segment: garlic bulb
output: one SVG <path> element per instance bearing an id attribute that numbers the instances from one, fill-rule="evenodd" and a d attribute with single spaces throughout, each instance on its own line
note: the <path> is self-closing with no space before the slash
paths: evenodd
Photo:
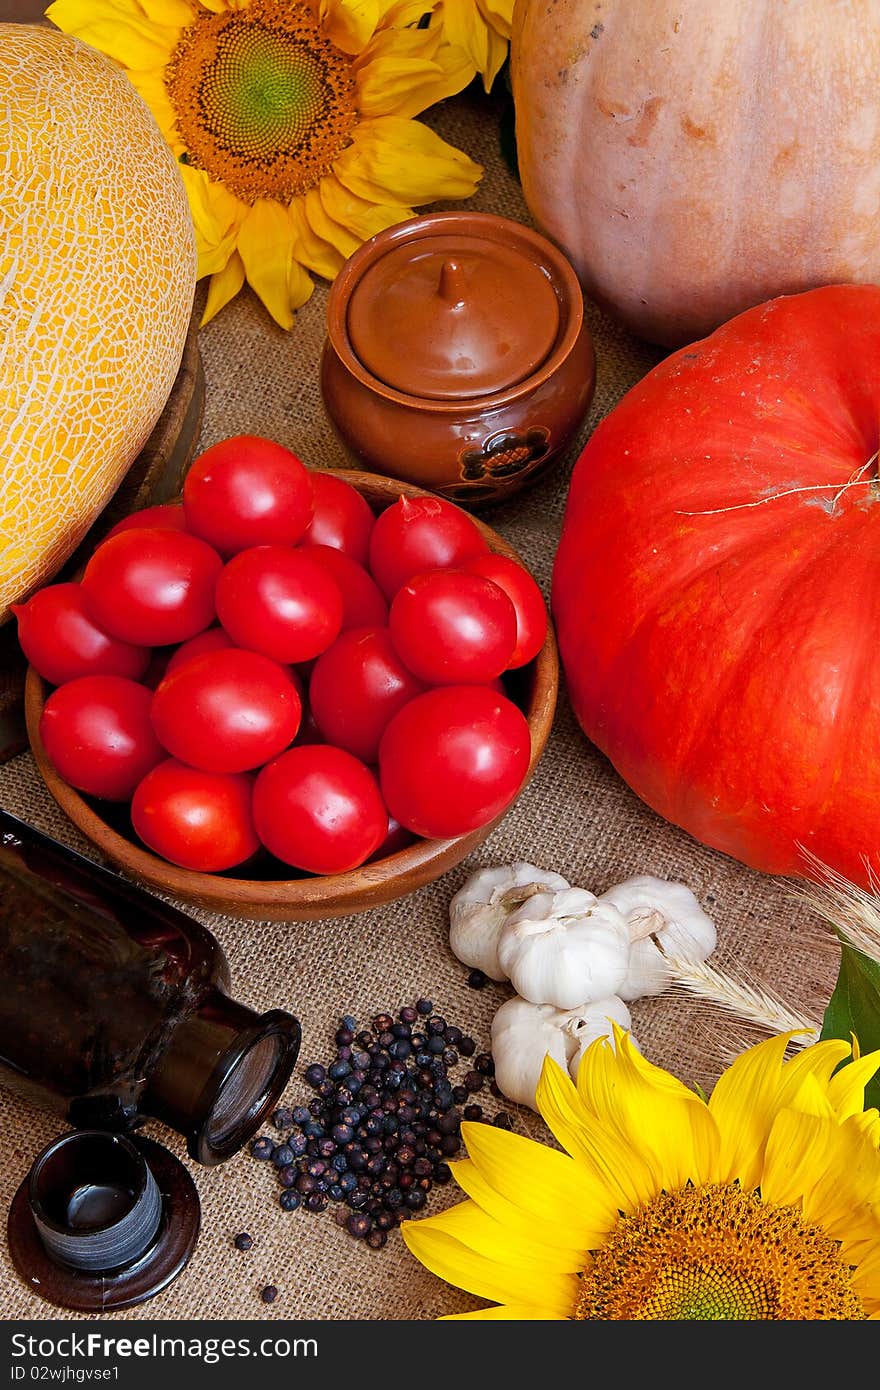
<path id="1" fill-rule="evenodd" d="M 617 908 L 626 921 L 631 942 L 629 969 L 616 991 L 625 1001 L 663 992 L 671 981 L 672 973 L 665 957 L 669 956 L 691 962 L 703 962 L 715 948 L 717 937 L 713 921 L 703 910 L 693 892 L 684 884 L 643 875 L 633 877 L 611 888 L 599 898 L 600 902 Z"/>
<path id="2" fill-rule="evenodd" d="M 545 1004 L 535 1004 L 515 996 L 497 1010 L 491 1028 L 491 1047 L 495 1068 L 495 1080 L 503 1095 L 511 1101 L 536 1109 L 536 1092 L 545 1057 L 549 1053 L 563 1070 L 568 1070 L 574 1079 L 581 1056 L 590 1043 L 603 1036 L 612 1037 L 612 1019 L 627 1029 L 630 1025 L 629 1011 L 620 999 L 613 996 L 567 1011 Z"/>
<path id="3" fill-rule="evenodd" d="M 490 978 L 500 981 L 508 978 L 498 961 L 497 952 L 498 936 L 509 913 L 542 889 L 564 890 L 570 886 L 561 875 L 540 869 L 528 863 L 519 861 L 511 864 L 480 869 L 471 874 L 449 904 L 451 950 L 463 964 L 481 969 Z"/>
<path id="4" fill-rule="evenodd" d="M 538 892 L 507 917 L 498 936 L 497 961 L 521 997 L 537 1004 L 550 1004 L 559 1009 L 570 1009 L 587 1002 L 615 994 L 629 967 L 630 941 L 625 919 L 613 904 L 599 901 L 593 894 L 575 887 L 555 892 Z"/>

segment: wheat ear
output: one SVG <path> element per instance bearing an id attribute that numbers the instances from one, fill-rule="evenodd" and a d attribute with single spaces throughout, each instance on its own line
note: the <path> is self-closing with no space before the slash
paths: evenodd
<path id="1" fill-rule="evenodd" d="M 801 852 L 813 876 L 806 886 L 792 890 L 791 896 L 808 906 L 831 926 L 837 937 L 876 963 L 880 965 L 880 879 L 871 864 L 865 859 L 866 876 L 870 891 L 855 884 L 833 869 L 809 851 L 801 847 Z"/>
<path id="2" fill-rule="evenodd" d="M 707 963 L 681 959 L 664 953 L 671 975 L 671 986 L 723 1010 L 737 1020 L 773 1034 L 795 1031 L 799 1036 L 792 1039 L 793 1046 L 806 1046 L 818 1036 L 821 1027 L 816 1021 L 796 1011 L 760 984 L 737 980 Z"/>

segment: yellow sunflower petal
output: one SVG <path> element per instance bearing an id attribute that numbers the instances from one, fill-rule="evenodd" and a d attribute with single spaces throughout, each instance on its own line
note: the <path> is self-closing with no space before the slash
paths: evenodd
<path id="1" fill-rule="evenodd" d="M 177 116 L 168 95 L 162 69 L 151 71 L 131 71 L 127 74 L 132 84 L 148 104 L 159 126 L 166 141 L 178 155 L 185 149 L 177 134 Z"/>
<path id="2" fill-rule="evenodd" d="M 243 261 L 237 252 L 233 252 L 224 268 L 211 276 L 208 294 L 200 325 L 205 326 L 240 290 L 245 280 L 245 271 Z"/>
<path id="3" fill-rule="evenodd" d="M 437 12 L 440 0 L 412 0 L 380 0 L 380 27 L 384 28 L 416 26 L 425 15 L 430 15 L 430 23 L 432 27 L 438 27 Z"/>
<path id="4" fill-rule="evenodd" d="M 660 1189 L 675 1190 L 690 1181 L 696 1184 L 713 1180 L 720 1144 L 717 1126 L 705 1103 L 672 1075 L 649 1062 L 632 1043 L 627 1033 L 614 1025 L 614 1046 L 601 1039 L 585 1052 L 578 1071 L 577 1090 L 589 1113 L 602 1115 L 604 1125 L 613 1127 L 621 1149 L 639 1150 L 650 1172 L 649 1187 L 642 1192 L 642 1200 L 649 1201 Z"/>
<path id="5" fill-rule="evenodd" d="M 828 1085 L 828 1094 L 835 1111 L 840 1119 L 845 1119 L 851 1115 L 864 1111 L 864 1088 L 880 1068 L 880 1049 L 860 1057 L 843 1066 L 831 1076 Z"/>
<path id="6" fill-rule="evenodd" d="M 481 1123 L 464 1121 L 461 1131 L 468 1156 L 484 1179 L 503 1197 L 527 1213 L 531 1221 L 546 1222 L 551 1228 L 570 1229 L 572 1241 L 585 1250 L 591 1248 L 594 1231 L 607 1231 L 617 1218 L 617 1186 L 611 1191 L 597 1181 L 591 1181 L 567 1154 L 522 1136 Z"/>
<path id="7" fill-rule="evenodd" d="M 497 76 L 507 56 L 509 47 L 508 40 L 500 35 L 493 28 L 487 28 L 487 56 L 485 64 L 481 70 L 483 78 L 483 86 L 486 93 L 490 92 Z"/>
<path id="8" fill-rule="evenodd" d="M 386 115 L 412 117 L 434 104 L 462 90 L 473 76 L 473 68 L 463 51 L 440 43 L 439 32 L 414 28 L 392 34 L 381 28 L 355 64 L 359 111 L 364 118 Z"/>
<path id="9" fill-rule="evenodd" d="M 112 58 L 125 68 L 156 69 L 167 62 L 179 38 L 180 27 L 153 24 L 130 4 L 116 4 L 111 0 L 55 0 L 44 13 L 58 28 L 77 37 Z"/>
<path id="10" fill-rule="evenodd" d="M 485 72 L 489 57 L 489 29 L 474 0 L 443 0 L 442 17 L 444 36 L 448 43 L 465 51 L 479 73 Z"/>
<path id="11" fill-rule="evenodd" d="M 477 0 L 478 7 L 490 25 L 503 37 L 509 39 L 511 34 L 514 4 L 514 0 Z"/>
<path id="12" fill-rule="evenodd" d="M 584 1250 L 561 1247 L 543 1242 L 540 1226 L 533 1225 L 531 1232 L 525 1234 L 491 1215 L 472 1200 L 464 1200 L 429 1218 L 432 1228 L 453 1237 L 473 1250 L 505 1264 L 526 1264 L 543 1273 L 580 1273 L 589 1255 Z"/>
<path id="13" fill-rule="evenodd" d="M 344 227 L 328 215 L 321 198 L 319 188 L 316 187 L 308 190 L 303 200 L 307 221 L 316 235 L 331 245 L 346 259 L 360 246 L 360 240 Z"/>
<path id="14" fill-rule="evenodd" d="M 786 1083 L 783 1064 L 786 1050 L 794 1033 L 786 1033 L 772 1037 L 740 1054 L 718 1080 L 709 1099 L 709 1109 L 717 1123 L 722 1138 L 716 1177 L 718 1181 L 740 1180 L 747 1189 L 758 1185 L 765 1139 L 777 1112 L 791 1097 L 791 1087 Z"/>
<path id="15" fill-rule="evenodd" d="M 516 1304 L 504 1304 L 466 1313 L 445 1315 L 439 1321 L 460 1320 L 569 1320 L 566 1315 L 559 1313 L 550 1313 L 532 1305 Z"/>
<path id="16" fill-rule="evenodd" d="M 309 270 L 329 280 L 334 278 L 344 263 L 345 257 L 337 248 L 317 234 L 309 222 L 303 198 L 296 198 L 291 205 L 289 211 L 294 226 L 296 239 L 295 255 L 297 260 Z"/>
<path id="17" fill-rule="evenodd" d="M 599 1230 L 584 1230 L 584 1241 L 579 1240 L 575 1227 L 583 1228 L 576 1202 L 572 1201 L 567 1210 L 568 1222 L 553 1221 L 546 1212 L 539 1217 L 501 1194 L 493 1183 L 486 1180 L 472 1160 L 466 1159 L 450 1164 L 454 1179 L 459 1188 L 485 1213 L 520 1238 L 531 1241 L 537 1232 L 542 1244 L 567 1252 L 566 1259 L 576 1271 L 583 1266 L 585 1253 L 600 1242 L 606 1232 Z"/>
<path id="18" fill-rule="evenodd" d="M 304 267 L 299 261 L 294 249 L 290 262 L 288 273 L 288 295 L 291 308 L 295 310 L 303 306 L 311 296 L 314 291 L 314 282 Z M 296 244 L 294 232 L 294 248 Z"/>
<path id="19" fill-rule="evenodd" d="M 322 209 L 335 224 L 353 234 L 359 243 L 367 240 L 373 235 L 414 215 L 411 208 L 381 206 L 356 196 L 346 189 L 334 176 L 330 175 L 321 180 L 318 191 Z"/>
<path id="20" fill-rule="evenodd" d="M 467 197 L 474 193 L 483 170 L 465 154 L 448 144 L 427 127 L 416 121 L 394 116 L 386 116 L 363 122 L 353 132 L 351 145 L 334 161 L 334 172 L 345 187 L 359 196 L 380 204 L 410 206 L 441 200 Z"/>
<path id="21" fill-rule="evenodd" d="M 613 1210 L 634 1211 L 653 1195 L 651 1169 L 638 1150 L 621 1150 L 614 1132 L 588 1112 L 570 1079 L 549 1055 L 545 1059 L 536 1092 L 537 1106 L 548 1127 L 565 1150 L 586 1169 L 597 1190 L 605 1194 Z"/>
<path id="22" fill-rule="evenodd" d="M 182 28 L 191 24 L 194 18 L 193 9 L 188 0 L 137 0 L 137 5 L 151 22 L 173 28 Z"/>
<path id="23" fill-rule="evenodd" d="M 198 279 L 224 269 L 235 249 L 237 237 L 237 221 L 229 221 L 225 190 L 211 184 L 204 172 L 182 164 L 180 170 L 186 191 L 195 230 L 198 259 Z M 245 210 L 242 205 L 242 217 Z"/>
<path id="24" fill-rule="evenodd" d="M 443 1230 L 434 1229 L 434 1217 L 416 1221 L 407 1221 L 400 1225 L 401 1235 L 409 1251 L 437 1276 L 475 1295 L 497 1303 L 526 1303 L 538 1306 L 553 1317 L 569 1317 L 576 1306 L 579 1283 L 577 1276 L 569 1273 L 551 1274 L 542 1270 L 538 1276 L 530 1264 L 510 1266 L 473 1250 Z"/>
<path id="25" fill-rule="evenodd" d="M 880 1169 L 876 1152 L 856 1126 L 795 1109 L 784 1109 L 775 1118 L 767 1142 L 761 1181 L 762 1199 L 773 1204 L 798 1206 L 805 1221 L 820 1226 L 829 1236 L 842 1242 L 842 1251 L 866 1239 L 880 1240 Z"/>
<path id="26" fill-rule="evenodd" d="M 377 0 L 319 0 L 318 15 L 324 33 L 342 52 L 353 55 L 361 52 L 373 34 L 380 17 L 380 6 Z"/>
<path id="27" fill-rule="evenodd" d="M 249 210 L 238 233 L 237 248 L 244 264 L 247 280 L 279 326 L 287 330 L 293 325 L 293 317 L 289 285 L 294 237 L 294 230 L 286 209 L 274 200 L 260 199 Z"/>

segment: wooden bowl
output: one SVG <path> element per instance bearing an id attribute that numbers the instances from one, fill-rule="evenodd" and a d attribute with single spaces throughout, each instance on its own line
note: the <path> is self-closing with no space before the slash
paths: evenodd
<path id="1" fill-rule="evenodd" d="M 292 921 L 322 919 L 357 913 L 401 898 L 431 882 L 466 858 L 487 837 L 504 815 L 466 835 L 446 840 L 419 840 L 396 853 L 344 874 L 287 878 L 237 878 L 225 873 L 211 874 L 177 867 L 149 851 L 137 841 L 127 819 L 127 808 L 84 797 L 61 778 L 50 763 L 38 733 L 40 719 L 48 687 L 32 667 L 28 670 L 25 688 L 25 713 L 32 754 L 50 793 L 71 820 L 105 857 L 137 882 L 201 908 L 246 919 Z M 547 743 L 553 721 L 559 685 L 559 664 L 552 623 L 542 650 L 534 660 L 509 676 L 511 696 L 525 712 L 531 733 L 531 755 L 526 781 L 530 779 Z M 335 474 L 354 485 L 378 513 L 401 496 L 412 498 L 434 495 L 420 488 L 374 474 L 350 470 L 333 470 Z M 515 550 L 481 520 L 472 518 L 492 550 L 523 563 Z"/>

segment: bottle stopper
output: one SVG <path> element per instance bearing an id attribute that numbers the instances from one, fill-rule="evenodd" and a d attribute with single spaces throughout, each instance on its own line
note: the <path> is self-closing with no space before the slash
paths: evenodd
<path id="1" fill-rule="evenodd" d="M 12 1200 L 8 1221 L 8 1242 L 13 1264 L 24 1283 L 37 1295 L 56 1306 L 84 1312 L 104 1312 L 139 1304 L 168 1286 L 184 1268 L 196 1244 L 200 1223 L 200 1203 L 193 1180 L 183 1164 L 168 1150 L 149 1139 L 100 1130 L 75 1130 L 51 1142 L 40 1152 Z"/>

